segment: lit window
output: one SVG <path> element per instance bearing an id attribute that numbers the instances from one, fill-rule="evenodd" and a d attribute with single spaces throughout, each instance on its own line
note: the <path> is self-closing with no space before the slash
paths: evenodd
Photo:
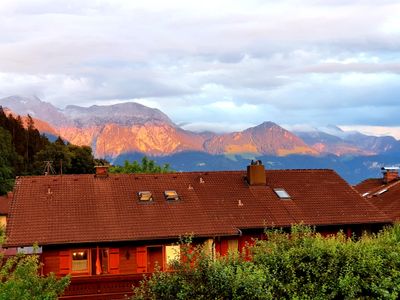
<path id="1" fill-rule="evenodd" d="M 139 201 L 148 202 L 153 200 L 152 193 L 149 191 L 141 191 L 139 192 L 138 193 Z"/>
<path id="2" fill-rule="evenodd" d="M 166 259 L 167 267 L 170 268 L 172 263 L 175 261 L 179 261 L 180 257 L 180 246 L 178 245 L 171 245 L 169 246 L 165 246 Z"/>
<path id="3" fill-rule="evenodd" d="M 166 200 L 170 201 L 174 201 L 179 200 L 179 197 L 176 191 L 174 190 L 168 190 L 164 192 L 164 193 Z"/>
<path id="4" fill-rule="evenodd" d="M 87 272 L 88 270 L 88 251 L 86 250 L 79 250 L 81 251 L 76 251 L 72 253 L 72 271 L 75 272 Z"/>
<path id="5" fill-rule="evenodd" d="M 290 199 L 291 197 L 287 192 L 285 189 L 281 188 L 275 188 L 274 191 L 279 198 L 282 199 Z"/>

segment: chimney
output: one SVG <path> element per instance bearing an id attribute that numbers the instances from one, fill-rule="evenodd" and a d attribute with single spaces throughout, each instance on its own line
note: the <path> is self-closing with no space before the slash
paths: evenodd
<path id="1" fill-rule="evenodd" d="M 95 166 L 95 177 L 102 178 L 107 178 L 108 176 L 108 170 L 109 166 L 101 165 L 103 166 Z"/>
<path id="2" fill-rule="evenodd" d="M 247 180 L 250 186 L 255 186 L 260 185 L 258 186 L 266 185 L 266 179 L 265 168 L 261 161 L 261 160 L 254 161 L 252 160 L 250 165 L 248 166 L 247 167 Z"/>
<path id="3" fill-rule="evenodd" d="M 383 182 L 386 184 L 398 179 L 399 178 L 398 174 L 399 170 L 399 167 L 382 167 L 383 178 Z"/>

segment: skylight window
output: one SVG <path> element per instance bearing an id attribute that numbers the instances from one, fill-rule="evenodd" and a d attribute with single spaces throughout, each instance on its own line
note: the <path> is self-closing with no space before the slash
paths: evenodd
<path id="1" fill-rule="evenodd" d="M 274 191 L 279 198 L 282 199 L 291 199 L 291 197 L 285 189 L 281 188 L 275 188 Z"/>
<path id="2" fill-rule="evenodd" d="M 164 195 L 166 199 L 166 200 L 171 201 L 175 201 L 179 200 L 179 196 L 175 190 L 166 190 L 165 192 L 164 190 Z"/>
<path id="3" fill-rule="evenodd" d="M 388 191 L 388 189 L 383 189 L 379 191 L 374 194 L 374 196 L 378 196 Z"/>
<path id="4" fill-rule="evenodd" d="M 144 202 L 148 202 L 153 201 L 152 193 L 149 191 L 142 191 L 138 192 L 139 201 Z"/>

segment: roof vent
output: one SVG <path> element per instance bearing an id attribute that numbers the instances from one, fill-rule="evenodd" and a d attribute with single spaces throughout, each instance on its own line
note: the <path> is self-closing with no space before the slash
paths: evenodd
<path id="1" fill-rule="evenodd" d="M 260 159 L 255 161 L 252 160 L 250 165 L 248 166 L 247 167 L 247 180 L 250 186 L 251 185 L 266 185 L 266 179 L 265 168 Z"/>
<path id="2" fill-rule="evenodd" d="M 167 201 L 175 201 L 179 200 L 179 196 L 175 190 L 166 190 L 165 192 L 164 190 L 164 195 Z"/>
<path id="3" fill-rule="evenodd" d="M 281 188 L 274 188 L 274 191 L 279 198 L 284 200 L 289 199 L 291 199 L 291 197 L 285 189 Z"/>
<path id="4" fill-rule="evenodd" d="M 153 201 L 152 193 L 149 191 L 142 191 L 138 192 L 139 201 L 144 202 L 148 202 Z"/>

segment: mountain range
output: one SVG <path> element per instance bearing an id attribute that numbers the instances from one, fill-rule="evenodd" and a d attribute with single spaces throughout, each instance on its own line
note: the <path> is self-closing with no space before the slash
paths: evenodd
<path id="1" fill-rule="evenodd" d="M 34 119 L 36 127 L 43 133 L 52 138 L 59 135 L 66 140 L 76 145 L 90 145 L 97 157 L 105 157 L 115 162 L 120 162 L 122 158 L 130 158 L 145 154 L 157 158 L 160 162 L 169 157 L 175 159 L 180 155 L 186 156 L 190 153 L 197 153 L 197 156 L 229 158 L 227 162 L 236 161 L 240 158 L 266 157 L 269 161 L 273 158 L 285 161 L 294 156 L 302 158 L 308 157 L 318 161 L 330 158 L 344 159 L 348 160 L 354 157 L 372 157 L 382 155 L 392 156 L 400 152 L 400 141 L 390 136 L 379 137 L 367 135 L 357 132 L 346 132 L 335 126 L 330 126 L 320 129 L 297 131 L 289 131 L 272 122 L 265 122 L 257 126 L 246 129 L 242 131 L 221 134 L 210 132 L 194 132 L 186 130 L 177 125 L 165 114 L 159 110 L 136 103 L 124 103 L 106 106 L 99 106 L 83 107 L 72 105 L 60 109 L 35 97 L 11 96 L 0 100 L 0 105 L 12 112 L 23 116 L 30 115 Z"/>

